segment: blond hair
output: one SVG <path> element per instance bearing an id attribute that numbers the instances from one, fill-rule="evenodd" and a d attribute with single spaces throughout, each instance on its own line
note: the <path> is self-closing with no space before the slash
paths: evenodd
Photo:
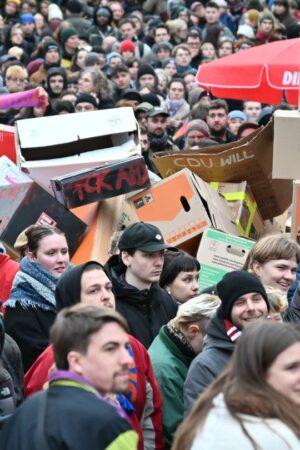
<path id="1" fill-rule="evenodd" d="M 174 317 L 171 322 L 174 327 L 178 329 L 186 328 L 187 325 L 191 323 L 198 322 L 205 319 L 210 319 L 214 314 L 221 303 L 221 300 L 217 296 L 205 293 L 191 299 L 179 306 L 175 319 Z"/>
<path id="2" fill-rule="evenodd" d="M 270 306 L 271 311 L 273 311 L 277 313 L 281 313 L 285 312 L 288 307 L 288 303 L 286 295 L 283 294 L 280 290 L 275 288 L 271 286 L 266 286 L 265 288 Z"/>

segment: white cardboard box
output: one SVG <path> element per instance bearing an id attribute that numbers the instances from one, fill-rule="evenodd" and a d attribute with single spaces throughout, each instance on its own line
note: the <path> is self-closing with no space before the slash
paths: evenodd
<path id="1" fill-rule="evenodd" d="M 141 155 L 141 149 L 139 143 L 139 129 L 132 108 L 126 107 L 99 111 L 61 115 L 17 121 L 16 126 L 16 143 L 18 163 L 24 171 L 28 172 L 32 179 L 53 195 L 50 179 L 80 170 L 93 168 L 106 163 L 116 161 L 134 155 Z"/>

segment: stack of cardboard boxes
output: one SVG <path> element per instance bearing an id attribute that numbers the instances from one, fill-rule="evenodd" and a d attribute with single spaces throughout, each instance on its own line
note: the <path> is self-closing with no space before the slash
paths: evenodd
<path id="1" fill-rule="evenodd" d="M 66 232 L 74 264 L 90 259 L 96 259 L 104 263 L 109 256 L 110 242 L 116 232 L 136 221 L 151 222 L 159 227 L 167 243 L 185 250 L 198 258 L 201 263 L 200 288 L 216 282 L 228 271 L 242 268 L 253 242 L 265 233 L 265 222 L 285 212 L 292 200 L 292 182 L 288 180 L 273 180 L 271 175 L 272 169 L 273 124 L 236 143 L 213 147 L 208 151 L 188 151 L 155 154 L 154 162 L 163 179 L 151 185 L 148 172 L 139 146 L 139 130 L 131 107 L 110 110 L 24 120 L 17 122 L 15 134 L 17 168 L 9 159 L 2 156 L 0 170 L 0 238 L 11 251 L 16 237 L 27 226 L 33 223 L 47 223 L 57 226 Z M 0 156 L 9 152 L 3 145 L 0 149 Z"/>

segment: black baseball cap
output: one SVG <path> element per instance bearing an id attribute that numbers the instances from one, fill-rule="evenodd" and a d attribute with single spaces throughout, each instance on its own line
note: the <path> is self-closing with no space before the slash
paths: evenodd
<path id="1" fill-rule="evenodd" d="M 130 225 L 125 229 L 119 241 L 118 246 L 121 252 L 123 250 L 136 249 L 141 250 L 147 252 L 154 252 L 170 248 L 165 242 L 161 232 L 157 227 L 149 223 L 142 222 L 138 222 Z"/>
<path id="2" fill-rule="evenodd" d="M 168 117 L 169 117 L 169 113 L 164 109 L 160 107 L 152 107 L 154 108 L 147 112 L 147 117 L 154 117 L 158 115 L 162 115 Z"/>

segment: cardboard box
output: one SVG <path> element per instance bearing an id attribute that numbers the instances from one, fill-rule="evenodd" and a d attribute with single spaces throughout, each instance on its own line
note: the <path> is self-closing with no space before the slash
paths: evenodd
<path id="1" fill-rule="evenodd" d="M 295 180 L 293 183 L 293 195 L 292 216 L 292 226 L 291 233 L 293 238 L 300 244 L 300 180 Z"/>
<path id="2" fill-rule="evenodd" d="M 6 125 L 0 124 L 0 156 L 6 155 L 11 161 L 15 163 L 16 161 L 16 157 L 15 136 L 15 127 Z"/>
<path id="3" fill-rule="evenodd" d="M 69 246 L 69 250 L 71 257 L 77 248 L 86 229 L 86 224 L 79 219 L 73 214 L 67 210 L 49 194 L 33 181 L 28 183 L 7 185 L 8 186 L 0 186 L 0 239 L 8 246 L 12 248 L 17 237 L 25 228 L 33 224 L 45 224 L 55 226 L 61 229 L 65 233 Z"/>
<path id="4" fill-rule="evenodd" d="M 226 273 L 236 270 L 241 270 L 246 260 L 248 253 L 255 243 L 254 241 L 240 237 L 230 235 L 220 231 L 209 228 L 204 231 L 197 254 L 197 258 L 201 265 L 199 280 L 200 291 L 219 282 Z"/>
<path id="5" fill-rule="evenodd" d="M 273 178 L 287 179 L 291 180 L 300 178 L 300 147 L 299 143 L 300 139 L 300 112 L 297 110 L 290 111 L 278 110 L 274 114 L 274 140 L 273 163 L 273 169 L 272 174 Z"/>
<path id="6" fill-rule="evenodd" d="M 233 217 L 237 225 L 239 231 L 242 236 L 251 237 L 255 239 L 259 238 L 264 233 L 264 222 L 258 210 L 257 205 L 250 188 L 246 181 L 239 183 L 227 183 L 211 182 L 210 185 L 221 193 L 224 197 L 231 209 Z"/>
<path id="7" fill-rule="evenodd" d="M 1 156 L 0 159 L 0 185 L 6 185 L 20 183 L 24 183 L 32 181 L 30 177 L 23 172 L 22 172 L 20 168 L 15 164 L 6 156 Z"/>
<path id="8" fill-rule="evenodd" d="M 184 169 L 179 172 L 155 184 L 149 189 L 143 191 L 128 198 L 127 203 L 129 207 L 127 211 L 129 222 L 143 221 L 152 223 L 160 229 L 166 242 L 171 246 L 177 246 L 195 237 L 199 237 L 204 230 L 211 226 L 238 235 L 238 230 L 232 219 L 230 210 L 223 197 L 197 176 L 187 169 Z"/>
<path id="9" fill-rule="evenodd" d="M 215 181 L 222 182 L 237 182 L 248 181 L 260 212 L 264 220 L 270 219 L 283 213 L 290 205 L 292 201 L 292 180 L 272 180 L 273 141 L 273 125 L 271 121 L 267 126 L 240 140 L 233 143 L 217 145 L 204 151 L 206 149 L 175 152 L 160 152 L 154 154 L 153 160 L 158 170 L 163 177 L 171 175 L 186 167 L 207 182 Z"/>
<path id="10" fill-rule="evenodd" d="M 134 155 L 140 155 L 141 151 L 138 138 L 139 130 L 132 108 L 127 107 L 76 114 L 70 114 L 17 121 L 16 126 L 16 140 L 18 164 L 39 184 L 50 193 L 53 194 L 51 187 L 50 179 L 80 170 L 94 168 L 108 162 L 112 162 L 127 158 Z"/>
<path id="11" fill-rule="evenodd" d="M 85 170 L 52 179 L 51 183 L 55 198 L 61 203 L 68 208 L 72 208 L 124 194 L 146 188 L 150 186 L 150 181 L 146 164 L 143 156 L 136 156 L 125 160 L 88 170 Z"/>

